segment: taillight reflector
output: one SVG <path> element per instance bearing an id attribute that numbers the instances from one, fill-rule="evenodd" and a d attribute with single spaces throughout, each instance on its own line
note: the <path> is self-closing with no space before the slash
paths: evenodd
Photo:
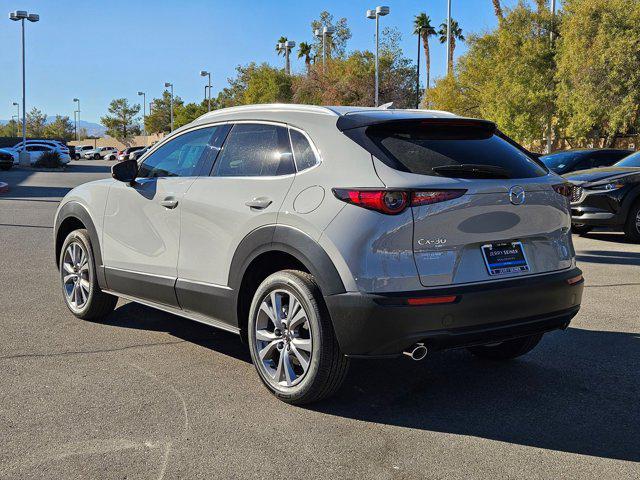
<path id="1" fill-rule="evenodd" d="M 426 297 L 408 298 L 407 303 L 414 306 L 427 305 L 440 304 L 453 303 L 457 300 L 457 296 L 436 296 L 432 297 Z"/>
<path id="2" fill-rule="evenodd" d="M 583 281 L 583 276 L 581 275 L 577 275 L 577 276 L 567 279 L 566 282 L 570 285 L 574 285 Z"/>

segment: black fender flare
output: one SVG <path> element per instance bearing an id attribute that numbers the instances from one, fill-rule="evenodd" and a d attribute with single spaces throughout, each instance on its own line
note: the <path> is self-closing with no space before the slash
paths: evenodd
<path id="1" fill-rule="evenodd" d="M 625 195 L 621 203 L 621 217 L 623 224 L 626 223 L 627 218 L 629 214 L 631 208 L 640 198 L 640 184 L 638 184 L 630 191 Z"/>
<path id="2" fill-rule="evenodd" d="M 324 296 L 332 295 L 346 292 L 344 284 L 332 260 L 319 243 L 298 229 L 287 225 L 268 225 L 256 229 L 249 233 L 239 244 L 233 257 L 230 267 L 228 284 L 234 291 L 238 292 L 247 269 L 254 259 L 263 254 L 272 251 L 284 252 L 296 258 L 315 278 Z"/>
<path id="3" fill-rule="evenodd" d="M 61 225 L 69 218 L 74 218 L 80 221 L 85 227 L 89 235 L 90 239 L 96 267 L 96 272 L 98 283 L 101 288 L 107 288 L 101 252 L 101 247 L 99 237 L 93 221 L 87 209 L 81 204 L 75 201 L 71 201 L 64 204 L 58 212 L 54 227 L 54 251 L 56 266 L 59 266 L 58 254 L 66 237 L 62 239 L 59 233 Z"/>

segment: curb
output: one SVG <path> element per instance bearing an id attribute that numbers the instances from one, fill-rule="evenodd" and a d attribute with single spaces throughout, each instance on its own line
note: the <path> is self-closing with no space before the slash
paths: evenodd
<path id="1" fill-rule="evenodd" d="M 7 183 L 1 182 L 0 183 L 0 194 L 5 193 L 7 193 L 9 190 L 9 186 Z"/>

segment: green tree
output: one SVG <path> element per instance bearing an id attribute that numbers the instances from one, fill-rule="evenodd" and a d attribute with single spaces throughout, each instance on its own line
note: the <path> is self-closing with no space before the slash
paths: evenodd
<path id="1" fill-rule="evenodd" d="M 430 89 L 430 56 L 429 37 L 436 35 L 436 31 L 432 24 L 429 16 L 422 12 L 414 18 L 414 34 L 419 35 L 421 39 L 425 57 L 426 83 L 426 89 Z"/>
<path id="2" fill-rule="evenodd" d="M 555 70 L 554 49 L 549 39 L 549 29 L 552 17 L 548 11 L 537 11 L 522 2 L 506 14 L 498 29 L 481 35 L 472 35 L 468 42 L 468 51 L 458 59 L 454 78 L 438 80 L 430 97 L 435 108 L 451 110 L 462 115 L 487 118 L 496 122 L 504 132 L 521 142 L 533 143 L 540 142 L 545 134 L 549 117 L 555 114 L 555 89 L 554 76 Z"/>
<path id="3" fill-rule="evenodd" d="M 453 73 L 454 54 L 456 46 L 456 41 L 464 41 L 466 40 L 462 32 L 462 30 L 459 26 L 458 22 L 453 19 L 451 19 L 450 35 L 451 37 L 448 61 L 449 65 L 449 71 Z M 438 32 L 439 36 L 439 40 L 441 44 L 445 44 L 447 41 L 447 25 L 446 20 L 440 26 L 440 28 Z"/>
<path id="4" fill-rule="evenodd" d="M 564 0 L 563 5 L 564 11 L 559 28 L 557 71 L 556 76 L 558 83 L 558 102 L 561 120 L 568 134 L 582 140 L 591 137 L 604 137 L 606 145 L 612 145 L 618 135 L 640 130 L 640 36 L 640 2 L 624 0 Z"/>
<path id="5" fill-rule="evenodd" d="M 283 70 L 274 68 L 265 63 L 263 63 L 252 71 L 251 75 L 248 80 L 244 94 L 244 104 L 275 103 L 290 102 L 292 98 L 292 81 L 290 76 L 285 74 Z"/>
<path id="6" fill-rule="evenodd" d="M 307 42 L 301 42 L 299 45 L 297 58 L 304 58 L 305 63 L 307 71 L 309 71 L 311 65 L 312 45 Z"/>
<path id="7" fill-rule="evenodd" d="M 171 128 L 170 116 L 171 108 L 171 96 L 169 92 L 165 90 L 161 98 L 156 98 L 152 100 L 149 114 L 146 116 L 145 125 L 146 132 L 152 134 L 154 133 L 169 132 Z M 178 96 L 174 96 L 173 102 L 174 108 L 174 128 L 175 126 L 175 114 L 182 106 L 184 102 Z"/>
<path id="8" fill-rule="evenodd" d="M 47 124 L 44 129 L 44 136 L 47 138 L 53 138 L 62 139 L 66 141 L 71 140 L 75 137 L 75 131 L 74 124 L 70 120 L 68 116 L 64 116 L 56 115 L 56 116 L 53 122 Z"/>
<path id="9" fill-rule="evenodd" d="M 195 103 L 190 103 L 179 106 L 174 112 L 174 128 L 178 128 L 191 122 L 207 112 L 207 105 L 206 101 L 199 104 Z"/>
<path id="10" fill-rule="evenodd" d="M 492 2 L 494 10 L 495 15 L 499 22 L 501 22 L 504 18 L 504 16 L 500 0 L 492 0 Z"/>
<path id="11" fill-rule="evenodd" d="M 288 38 L 284 36 L 281 36 L 276 43 L 275 47 L 276 53 L 277 51 L 278 56 L 286 54 L 285 53 L 285 49 L 281 48 L 280 44 L 288 41 Z"/>
<path id="12" fill-rule="evenodd" d="M 35 107 L 33 107 L 31 111 L 27 113 L 26 118 L 26 124 L 27 136 L 33 138 L 39 138 L 43 137 L 47 119 L 47 115 L 45 114 Z"/>
<path id="13" fill-rule="evenodd" d="M 321 32 L 324 27 L 329 27 L 334 29 L 334 33 L 326 38 L 327 42 L 327 58 L 331 53 L 338 57 L 345 55 L 347 41 L 352 37 L 350 29 L 347 25 L 347 19 L 343 17 L 334 22 L 334 16 L 327 11 L 320 12 L 320 18 L 311 22 L 311 28 L 314 41 L 312 45 L 313 47 L 314 57 L 318 58 L 322 56 L 323 43 L 322 36 L 316 37 L 314 33 L 318 28 Z"/>
<path id="14" fill-rule="evenodd" d="M 111 101 L 107 115 L 101 118 L 101 122 L 107 129 L 106 134 L 116 139 L 125 145 L 129 146 L 133 137 L 140 134 L 140 128 L 136 117 L 142 107 L 138 104 L 130 105 L 126 98 L 119 98 Z"/>
<path id="15" fill-rule="evenodd" d="M 0 137 L 19 137 L 21 134 L 22 123 L 12 119 L 4 125 L 0 125 Z"/>

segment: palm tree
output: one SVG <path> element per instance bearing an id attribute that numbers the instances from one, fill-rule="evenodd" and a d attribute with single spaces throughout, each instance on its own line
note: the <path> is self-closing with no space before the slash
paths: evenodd
<path id="1" fill-rule="evenodd" d="M 431 24 L 431 18 L 423 12 L 416 16 L 414 20 L 414 34 L 421 36 L 426 62 L 425 60 L 426 68 L 426 90 L 428 90 L 430 86 L 430 52 L 428 40 L 430 36 L 436 35 L 436 30 Z"/>
<path id="2" fill-rule="evenodd" d="M 277 42 L 276 44 L 276 48 L 275 49 L 278 55 L 284 55 L 285 51 L 285 49 L 281 48 L 279 44 L 287 42 L 287 37 L 281 36 Z"/>
<path id="3" fill-rule="evenodd" d="M 449 72 L 453 72 L 453 61 L 455 48 L 456 44 L 456 40 L 465 41 L 465 38 L 463 34 L 461 29 L 458 24 L 455 20 L 451 19 L 451 46 L 449 52 L 449 56 L 448 60 L 449 64 Z M 446 20 L 440 25 L 440 30 L 438 31 L 440 43 L 447 43 L 447 25 Z"/>
<path id="4" fill-rule="evenodd" d="M 492 0 L 494 9 L 494 12 L 499 22 L 503 20 L 504 18 L 503 11 L 500 2 L 500 0 Z"/>
<path id="5" fill-rule="evenodd" d="M 299 44 L 299 48 L 297 57 L 300 58 L 304 57 L 306 66 L 308 72 L 311 65 L 311 57 L 312 47 L 308 42 L 302 42 Z"/>

